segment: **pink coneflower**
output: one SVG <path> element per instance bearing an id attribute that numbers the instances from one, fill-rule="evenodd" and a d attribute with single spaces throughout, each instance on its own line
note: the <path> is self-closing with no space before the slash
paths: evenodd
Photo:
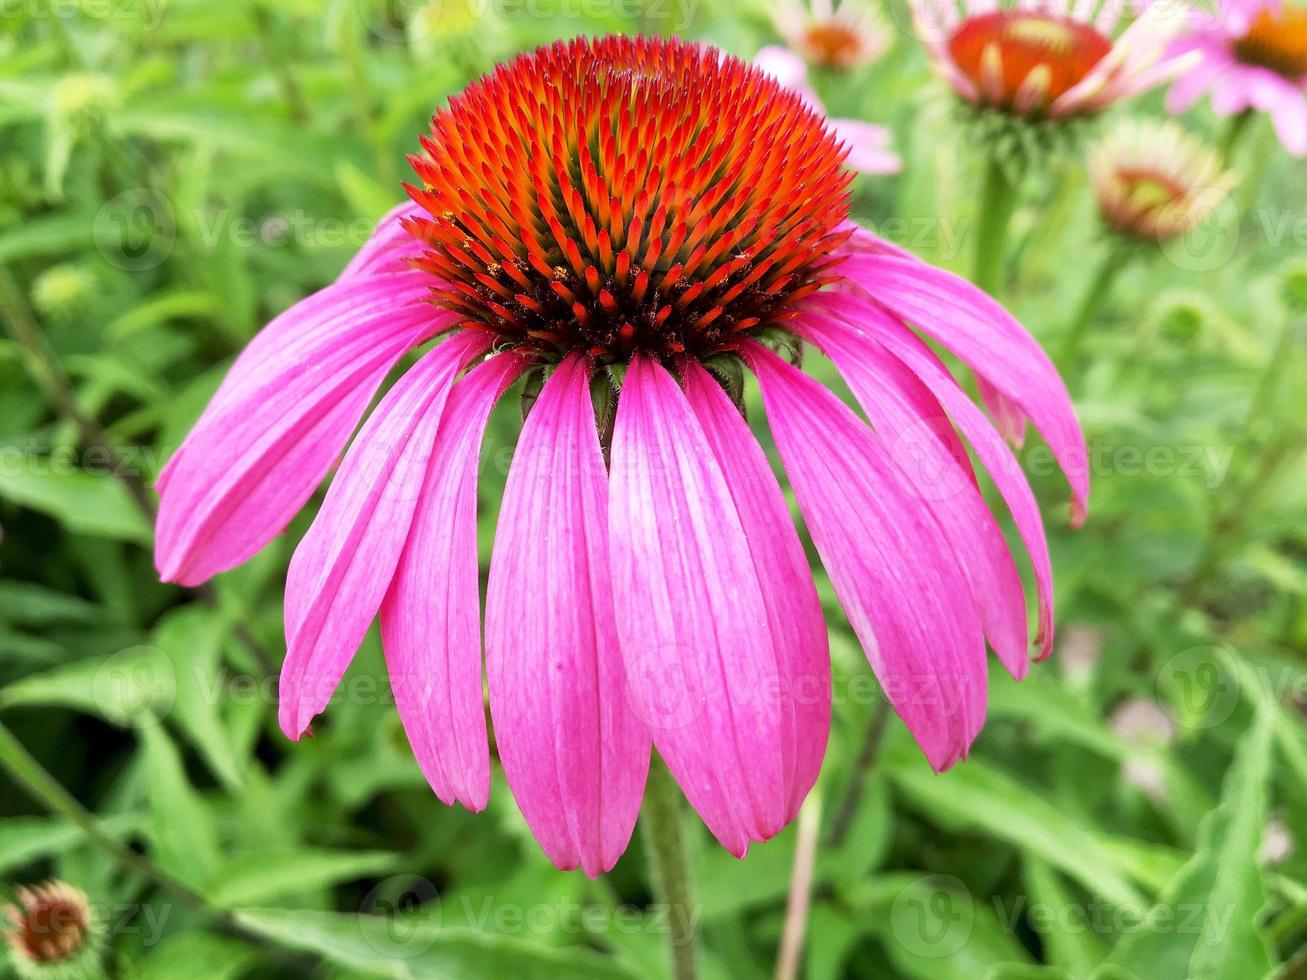
<path id="1" fill-rule="evenodd" d="M 867 65 L 885 52 L 891 44 L 892 34 L 883 13 L 867 0 L 779 0 L 773 8 L 772 17 L 778 31 L 789 47 L 813 64 L 838 69 L 851 69 Z"/>
<path id="2" fill-rule="evenodd" d="M 1113 229 L 1130 238 L 1158 243 L 1188 232 L 1224 201 L 1237 180 L 1233 173 L 1224 169 L 1219 154 L 1173 122 L 1128 120 L 1116 127 L 1089 150 L 1089 168 L 1102 216 Z"/>
<path id="3" fill-rule="evenodd" d="M 827 123 L 836 136 L 847 148 L 846 165 L 863 173 L 875 175 L 899 173 L 903 167 L 900 157 L 889 149 L 892 138 L 889 129 L 862 120 L 845 118 L 828 118 Z M 808 83 L 806 63 L 802 59 L 787 48 L 773 45 L 762 48 L 753 60 L 753 64 L 777 81 L 781 86 L 801 96 L 808 107 L 819 114 L 825 114 L 825 108 L 817 94 Z"/>
<path id="4" fill-rule="evenodd" d="M 1279 0 L 1222 0 L 1216 13 L 1193 12 L 1190 32 L 1173 43 L 1173 54 L 1197 54 L 1199 61 L 1178 80 L 1168 94 L 1168 109 L 1176 115 L 1186 111 L 1205 93 L 1210 91 L 1213 110 L 1225 117 L 1252 110 L 1268 113 L 1285 148 L 1297 156 L 1307 155 L 1307 9 L 1288 5 Z"/>
<path id="5" fill-rule="evenodd" d="M 377 613 L 397 705 L 419 763 L 441 800 L 485 807 L 490 773 L 483 705 L 476 520 L 479 445 L 490 409 L 525 372 L 548 374 L 522 428 L 500 509 L 485 608 L 486 673 L 497 748 L 509 786 L 533 832 L 558 866 L 601 873 L 624 851 L 640 806 L 652 742 L 713 834 L 737 856 L 790 821 L 816 779 L 827 737 L 831 698 L 826 629 L 804 551 L 768 459 L 719 375 L 757 374 L 771 427 L 811 534 L 885 692 L 938 770 L 963 757 L 982 725 L 986 699 L 986 638 L 1013 674 L 1027 670 L 1027 611 L 1015 563 L 981 495 L 955 423 L 992 473 L 1031 555 L 1039 591 L 1040 653 L 1052 642 L 1051 569 L 1038 509 L 1011 452 L 908 321 L 974 367 L 1013 413 L 1032 419 L 1070 472 L 1077 515 L 1088 494 L 1083 440 L 1061 380 L 1033 339 L 986 295 L 851 225 L 841 149 L 819 115 L 759 70 L 699 44 L 618 37 L 560 43 L 504 64 L 436 113 L 409 195 L 336 282 L 276 318 L 248 347 L 163 475 L 156 561 L 164 579 L 193 585 L 246 560 L 282 530 L 332 468 L 385 377 L 407 352 L 440 338 L 389 390 L 355 437 L 288 572 L 280 724 L 295 740 L 324 708 Z M 773 349 L 803 338 L 826 351 L 844 373 L 875 428 Z"/>
<path id="6" fill-rule="evenodd" d="M 1088 115 L 1172 79 L 1185 65 L 1163 57 L 1169 42 L 1181 25 L 1181 18 L 1160 5 L 1149 8 L 1129 27 L 1118 31 L 1124 3 L 1062 0 L 1001 4 L 991 0 L 911 0 L 916 24 L 936 68 L 963 100 L 1026 118 L 1062 118 Z"/>

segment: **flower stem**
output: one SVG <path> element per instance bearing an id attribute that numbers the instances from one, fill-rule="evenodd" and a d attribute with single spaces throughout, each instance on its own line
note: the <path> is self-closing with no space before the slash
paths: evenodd
<path id="1" fill-rule="evenodd" d="M 1006 248 L 1009 225 L 1017 201 L 1018 181 L 1011 179 L 997 153 L 988 157 L 982 192 L 973 269 L 973 282 L 990 295 L 997 295 L 1003 287 L 1006 273 Z"/>
<path id="2" fill-rule="evenodd" d="M 1181 604 L 1188 607 L 1198 601 L 1204 590 L 1222 567 L 1230 551 L 1237 547 L 1248 524 L 1258 497 L 1266 492 L 1281 465 L 1294 459 L 1303 448 L 1301 441 L 1290 437 L 1272 441 L 1261 450 L 1254 474 L 1235 502 L 1218 511 L 1212 521 L 1202 552 L 1193 572 L 1178 591 Z M 1272 352 L 1255 386 L 1238 435 L 1233 444 L 1236 456 L 1248 456 L 1256 452 L 1260 424 L 1272 402 L 1298 323 L 1293 315 L 1288 315 Z"/>
<path id="3" fill-rule="evenodd" d="M 833 849 L 840 846 L 852 828 L 868 777 L 875 765 L 887 726 L 890 710 L 889 701 L 881 701 L 873 715 L 843 796 L 834 818 L 826 843 L 827 847 Z"/>
<path id="4" fill-rule="evenodd" d="M 1120 271 L 1128 264 L 1129 252 L 1126 248 L 1114 245 L 1102 260 L 1079 305 L 1075 316 L 1066 331 L 1057 360 L 1058 367 L 1068 385 L 1076 375 L 1076 364 L 1086 335 Z"/>
<path id="5" fill-rule="evenodd" d="M 1247 109 L 1231 117 L 1220 145 L 1220 153 L 1227 167 L 1231 166 L 1235 151 L 1243 136 L 1247 131 L 1254 115 L 1254 110 Z"/>
<path id="6" fill-rule="evenodd" d="M 655 895 L 669 910 L 669 950 L 673 977 L 677 980 L 694 980 L 698 975 L 695 927 L 697 916 L 692 913 L 692 882 L 683 833 L 679 790 L 661 757 L 655 753 L 650 768 L 645 800 L 640 821 L 650 859 Z"/>
<path id="7" fill-rule="evenodd" d="M 800 974 L 801 960 L 811 901 L 812 884 L 817 852 L 821 821 L 822 799 L 819 790 L 814 790 L 802 808 L 799 815 L 795 853 L 792 869 L 786 916 L 775 975 L 776 980 L 796 980 Z"/>
<path id="8" fill-rule="evenodd" d="M 148 489 L 138 475 L 125 465 L 100 424 L 82 409 L 73 386 L 47 343 L 8 270 L 0 265 L 0 315 L 10 336 L 28 355 L 31 371 L 57 412 L 72 423 L 84 445 L 100 454 L 109 464 L 110 469 L 123 484 L 136 507 L 148 521 L 153 522 L 154 516 L 153 504 Z"/>
<path id="9" fill-rule="evenodd" d="M 0 767 L 8 771 L 15 782 L 23 786 L 50 811 L 64 817 L 79 827 L 90 839 L 124 866 L 196 908 L 208 910 L 203 896 L 156 866 L 144 856 L 134 851 L 105 831 L 93 814 L 84 807 L 53 777 L 6 726 L 0 723 Z M 214 913 L 221 918 L 226 918 L 223 913 Z"/>

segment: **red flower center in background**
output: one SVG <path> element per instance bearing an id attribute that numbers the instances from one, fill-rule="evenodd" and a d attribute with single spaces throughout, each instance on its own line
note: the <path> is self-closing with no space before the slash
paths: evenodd
<path id="1" fill-rule="evenodd" d="M 1153 169 L 1139 168 L 1120 168 L 1115 175 L 1124 195 L 1140 213 L 1150 213 L 1163 209 L 1184 198 L 1189 193 L 1188 189 L 1168 175 Z"/>
<path id="2" fill-rule="evenodd" d="M 949 40 L 950 53 L 958 66 L 989 100 L 1010 108 L 1019 92 L 1035 70 L 1047 75 L 1038 107 L 1046 107 L 1085 78 L 1112 49 L 1112 42 L 1088 24 L 1067 18 L 1024 11 L 1005 10 L 968 18 Z"/>
<path id="3" fill-rule="evenodd" d="M 1307 78 L 1307 9 L 1293 8 L 1285 5 L 1277 15 L 1264 8 L 1255 18 L 1248 31 L 1234 46 L 1235 55 L 1242 62 L 1267 68 L 1293 81 Z"/>
<path id="4" fill-rule="evenodd" d="M 564 42 L 518 58 L 472 86 L 434 117 L 424 156 L 411 161 L 423 185 L 408 192 L 431 217 L 411 220 L 408 229 L 430 247 L 417 264 L 440 278 L 435 302 L 462 315 L 466 327 L 496 332 L 502 346 L 527 347 L 549 361 L 580 349 L 605 362 L 624 361 L 639 350 L 667 360 L 686 352 L 701 357 L 732 347 L 742 332 L 784 321 L 794 300 L 824 285 L 848 210 L 848 176 L 841 167 L 844 151 L 819 117 L 761 72 L 709 48 L 674 40 L 618 38 Z"/>
<path id="5" fill-rule="evenodd" d="M 862 40 L 857 32 L 849 26 L 837 20 L 832 19 L 814 23 L 806 31 L 803 38 L 805 47 L 819 64 L 833 66 L 843 66 L 852 63 L 857 57 L 862 48 Z"/>

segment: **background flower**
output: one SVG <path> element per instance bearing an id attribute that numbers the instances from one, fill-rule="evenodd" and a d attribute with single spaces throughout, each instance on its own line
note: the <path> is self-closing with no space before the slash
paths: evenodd
<path id="1" fill-rule="evenodd" d="M 1172 79 L 1186 64 L 1167 56 L 1167 44 L 1184 23 L 1174 11 L 1161 5 L 1149 5 L 1134 22 L 1122 28 L 1124 5 L 1110 2 L 1089 6 L 1061 0 L 1046 4 L 995 4 L 952 0 L 913 0 L 914 20 L 936 68 L 963 100 L 1019 116 L 1060 118 L 1090 114 Z"/>
<path id="2" fill-rule="evenodd" d="M 1172 55 L 1192 57 L 1191 67 L 1172 85 L 1166 105 L 1173 114 L 1183 114 L 1205 94 L 1210 94 L 1212 110 L 1225 117 L 1248 111 L 1268 113 L 1285 148 L 1297 156 L 1307 155 L 1307 10 L 1274 0 L 1263 2 L 1221 1 L 1216 11 L 1193 10 L 1189 30 L 1172 44 Z"/>

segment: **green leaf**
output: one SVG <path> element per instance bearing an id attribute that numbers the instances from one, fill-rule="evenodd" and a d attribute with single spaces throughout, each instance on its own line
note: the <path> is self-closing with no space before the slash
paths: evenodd
<path id="1" fill-rule="evenodd" d="M 207 318 L 216 314 L 220 308 L 218 301 L 211 293 L 193 290 L 177 289 L 159 293 L 149 300 L 134 307 L 112 320 L 105 328 L 106 336 L 111 340 L 120 342 L 135 333 L 175 318 L 190 317 Z"/>
<path id="2" fill-rule="evenodd" d="M 1024 869 L 1025 882 L 1032 908 L 1030 918 L 1031 924 L 1043 939 L 1045 956 L 1052 964 L 1063 968 L 1068 976 L 1075 978 L 1087 978 L 1106 956 L 1106 951 L 1094 929 L 1095 923 L 1089 918 L 1089 910 L 1072 895 L 1057 871 L 1038 858 L 1027 857 Z M 1035 908 L 1045 911 L 1035 914 Z"/>
<path id="3" fill-rule="evenodd" d="M 31 706 L 61 706 L 99 716 L 113 724 L 125 727 L 154 724 L 171 710 L 176 694 L 176 677 L 172 662 L 156 647 L 137 646 L 124 649 L 106 657 L 87 658 L 26 677 L 0 690 L 0 707 Z"/>
<path id="4" fill-rule="evenodd" d="M 92 245 L 93 222 L 84 214 L 59 214 L 25 220 L 17 227 L 0 234 L 0 263 L 7 263 L 42 255 L 64 255 Z"/>
<path id="5" fill-rule="evenodd" d="M 94 622 L 100 613 L 94 605 L 79 597 L 69 595 L 36 583 L 0 580 L 0 621 L 32 627 L 42 627 L 62 623 L 90 624 Z"/>
<path id="6" fill-rule="evenodd" d="M 0 496 L 14 503 L 50 515 L 70 532 L 118 539 L 148 545 L 152 536 L 151 528 L 121 481 L 109 473 L 69 469 L 50 459 L 19 455 L 0 468 Z"/>
<path id="7" fill-rule="evenodd" d="M 335 176 L 343 194 L 352 211 L 371 220 L 377 220 L 399 203 L 400 199 L 393 189 L 386 188 L 349 161 L 343 159 L 337 162 L 335 169 Z"/>
<path id="8" fill-rule="evenodd" d="M 1102 847 L 1092 830 L 1077 818 L 1055 807 L 1047 798 L 976 758 L 944 774 L 935 775 L 914 757 L 907 763 L 895 766 L 891 773 L 897 785 L 926 816 L 951 828 L 982 830 L 1059 868 L 1111 903 L 1134 908 L 1143 907 L 1144 899 L 1113 863 L 1111 854 Z"/>
<path id="9" fill-rule="evenodd" d="M 86 839 L 84 830 L 63 819 L 38 817 L 16 817 L 0 820 L 0 873 L 4 873 L 33 861 L 57 854 L 76 846 Z M 118 814 L 100 818 L 100 827 L 112 836 L 120 838 L 130 835 L 141 823 L 137 814 Z"/>
<path id="10" fill-rule="evenodd" d="M 181 976 L 191 980 L 232 980 L 243 975 L 258 958 L 258 950 L 249 944 L 232 938 L 199 932 L 183 932 L 168 938 L 143 961 L 137 965 L 131 975 L 136 980 L 175 980 Z"/>
<path id="11" fill-rule="evenodd" d="M 152 636 L 152 645 L 165 652 L 176 673 L 175 720 L 218 778 L 233 790 L 241 787 L 241 761 L 219 714 L 222 686 L 220 667 L 222 645 L 228 631 L 227 622 L 210 607 L 195 604 L 170 613 L 160 622 Z"/>
<path id="12" fill-rule="evenodd" d="M 351 852 L 305 849 L 286 853 L 252 853 L 225 862 L 206 886 L 206 894 L 212 903 L 221 907 L 231 907 L 255 905 L 360 878 L 383 874 L 392 869 L 397 856 L 386 852 Z"/>
<path id="13" fill-rule="evenodd" d="M 1131 755 L 1129 748 L 1106 727 L 1096 713 L 1087 707 L 1084 698 L 1073 694 L 1060 685 L 1031 677 L 1019 683 L 1002 674 L 990 687 L 990 711 L 991 718 L 1005 718 L 1032 722 L 1040 732 L 1076 744 L 1108 759 L 1123 760 Z"/>
<path id="14" fill-rule="evenodd" d="M 175 745 L 160 725 L 148 725 L 140 729 L 149 799 L 150 817 L 148 828 L 152 856 L 165 869 L 186 883 L 199 887 L 212 877 L 220 862 L 217 832 L 212 813 L 187 779 L 182 760 Z"/>
<path id="15" fill-rule="evenodd" d="M 1226 778 L 1218 807 L 1207 816 L 1200 828 L 1197 850 L 1164 891 L 1160 903 L 1150 911 L 1145 928 L 1122 939 L 1110 957 L 1110 964 L 1143 980 L 1161 976 L 1184 977 L 1188 980 L 1252 980 L 1266 976 L 1275 968 L 1266 941 L 1257 926 L 1258 915 L 1268 900 L 1257 857 L 1267 818 L 1267 784 L 1270 775 L 1272 719 L 1264 707 L 1257 714 L 1252 728 L 1242 739 Z"/>
<path id="16" fill-rule="evenodd" d="M 634 976 L 610 959 L 583 949 L 551 949 L 503 936 L 487 936 L 464 928 L 442 928 L 438 922 L 369 915 L 356 915 L 304 910 L 248 909 L 234 913 L 240 925 L 288 948 L 319 955 L 337 965 L 373 976 L 396 978 L 438 977 L 444 980 L 478 980 L 483 977 L 510 977 L 514 980 L 541 980 L 555 978 L 607 980 Z"/>
<path id="17" fill-rule="evenodd" d="M 901 975 L 919 980 L 969 980 L 989 976 L 996 967 L 1005 964 L 1030 964 L 1030 955 L 1016 939 L 1012 928 L 995 914 L 995 907 L 984 897 L 974 893 L 959 879 L 948 874 L 899 874 L 877 878 L 865 893 L 870 899 L 866 921 L 875 924 L 885 949 Z"/>

